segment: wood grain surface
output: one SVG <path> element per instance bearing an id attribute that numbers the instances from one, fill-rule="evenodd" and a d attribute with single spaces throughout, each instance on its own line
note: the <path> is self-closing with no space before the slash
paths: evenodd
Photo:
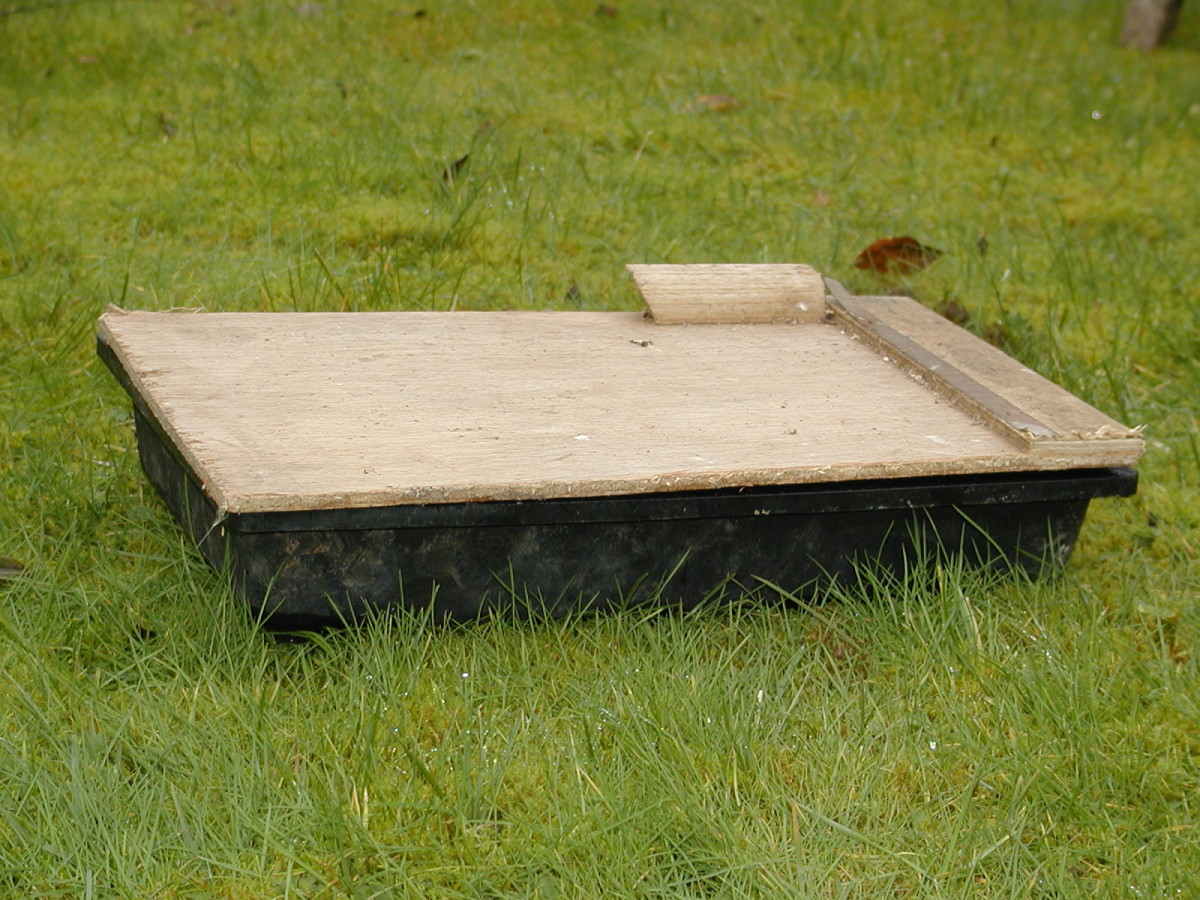
<path id="1" fill-rule="evenodd" d="M 1026 444 L 940 394 L 851 329 L 833 319 L 802 325 L 662 325 L 633 312 L 208 313 L 111 311 L 102 316 L 100 330 L 138 394 L 220 509 L 230 513 L 381 506 L 437 502 L 533 499 L 1080 466 L 1069 452 L 1031 455 Z M 1118 464 L 1131 456 L 1126 446 L 1108 462 L 1096 452 L 1084 455 L 1086 465 Z"/>
<path id="2" fill-rule="evenodd" d="M 821 319 L 825 311 L 825 287 L 819 272 L 804 264 L 669 264 L 633 265 L 626 266 L 653 319 L 660 324 L 722 324 L 815 322 Z"/>

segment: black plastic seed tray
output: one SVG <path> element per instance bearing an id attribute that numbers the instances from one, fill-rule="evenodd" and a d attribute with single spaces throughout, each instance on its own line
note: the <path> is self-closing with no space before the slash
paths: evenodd
<path id="1" fill-rule="evenodd" d="M 133 401 L 139 455 L 151 482 L 212 565 L 227 573 L 255 613 L 287 626 L 353 620 L 367 610 L 432 607 L 438 616 L 459 621 L 494 612 L 553 614 L 651 602 L 689 607 L 715 595 L 767 587 L 802 595 L 855 579 L 862 566 L 899 575 L 942 558 L 1040 576 L 1066 564 L 1092 498 L 1133 494 L 1143 438 L 1003 353 L 905 297 L 852 297 L 805 266 L 635 267 L 650 312 L 158 313 L 111 310 L 100 319 L 98 351 Z"/>

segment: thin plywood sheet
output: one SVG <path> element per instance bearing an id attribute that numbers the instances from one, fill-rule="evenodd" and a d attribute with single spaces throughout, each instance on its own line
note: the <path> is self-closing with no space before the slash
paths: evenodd
<path id="1" fill-rule="evenodd" d="M 100 337 L 112 350 L 136 394 L 222 511 L 234 513 L 385 506 L 401 504 L 591 496 L 728 487 L 1072 467 L 1070 454 L 1031 455 L 1027 445 L 943 396 L 835 319 L 800 325 L 660 325 L 634 312 L 152 313 L 110 310 L 101 320 Z"/>

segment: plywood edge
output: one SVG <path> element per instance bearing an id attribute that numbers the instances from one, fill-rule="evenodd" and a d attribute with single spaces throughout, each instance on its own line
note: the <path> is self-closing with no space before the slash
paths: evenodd
<path id="1" fill-rule="evenodd" d="M 104 344 L 122 370 L 124 378 L 120 379 L 130 393 L 133 402 L 142 406 L 171 442 L 176 452 L 190 467 L 201 483 L 202 488 L 218 509 L 218 522 L 229 512 L 230 502 L 208 473 L 207 468 L 193 452 L 174 426 L 169 412 L 157 399 L 147 383 L 146 373 L 131 356 L 120 335 L 120 323 L 133 317 L 156 315 L 160 313 L 129 311 L 110 305 L 97 322 L 97 339 Z"/>
<path id="2" fill-rule="evenodd" d="M 663 264 L 645 265 L 631 264 L 626 267 L 646 304 L 650 315 L 657 324 L 738 324 L 818 321 L 825 315 L 825 288 L 820 274 L 810 266 L 799 264 L 703 264 L 685 265 Z"/>
<path id="3" fill-rule="evenodd" d="M 826 279 L 831 293 L 829 308 L 833 318 L 946 398 L 1024 447 L 1031 456 L 1071 460 L 1088 465 L 1130 465 L 1140 457 L 1145 447 L 1139 430 L 1122 425 L 979 338 L 906 297 L 853 297 L 837 281 Z"/>
<path id="4" fill-rule="evenodd" d="M 843 463 L 778 468 L 664 472 L 650 476 L 566 479 L 485 484 L 463 483 L 411 488 L 389 491 L 334 491 L 311 493 L 244 492 L 234 496 L 221 513 L 230 515 L 409 506 L 456 503 L 523 502 L 551 499 L 577 499 L 808 484 L 839 485 L 852 482 L 921 477 L 935 478 L 1037 471 L 1067 471 L 1078 466 L 1072 461 L 1055 457 L 1033 460 L 1018 454 L 921 461 L 918 465 L 909 462 Z"/>
<path id="5" fill-rule="evenodd" d="M 1131 466 L 1139 460 L 1144 451 L 1144 441 L 1141 437 L 1123 438 L 1091 438 L 1033 440 L 1030 454 L 1039 459 L 1060 459 L 1066 464 L 1081 466 Z"/>

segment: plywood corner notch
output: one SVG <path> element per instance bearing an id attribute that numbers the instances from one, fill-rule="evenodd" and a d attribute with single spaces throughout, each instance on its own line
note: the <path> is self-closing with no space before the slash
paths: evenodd
<path id="1" fill-rule="evenodd" d="M 626 267 L 655 322 L 661 324 L 732 324 L 814 322 L 825 315 L 825 286 L 821 275 L 811 266 L 799 264 L 631 264 Z"/>

